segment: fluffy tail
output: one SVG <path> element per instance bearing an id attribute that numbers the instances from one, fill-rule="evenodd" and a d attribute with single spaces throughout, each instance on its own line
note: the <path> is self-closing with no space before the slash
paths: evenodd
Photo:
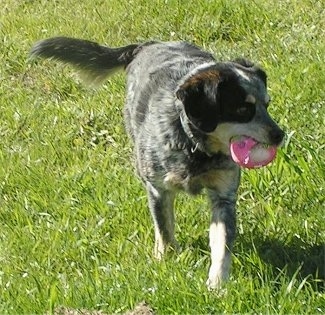
<path id="1" fill-rule="evenodd" d="M 30 57 L 37 57 L 50 58 L 72 64 L 79 70 L 82 80 L 91 85 L 98 85 L 110 74 L 115 70 L 122 67 L 126 67 L 134 58 L 139 50 L 139 45 L 135 44 L 117 48 L 109 48 L 90 41 L 65 37 L 54 37 L 37 42 L 32 48 L 30 52 Z"/>

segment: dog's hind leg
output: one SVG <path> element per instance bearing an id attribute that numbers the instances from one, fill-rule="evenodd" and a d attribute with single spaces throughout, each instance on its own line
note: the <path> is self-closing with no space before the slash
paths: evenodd
<path id="1" fill-rule="evenodd" d="M 207 281 L 207 285 L 211 289 L 219 288 L 222 282 L 228 278 L 231 262 L 231 255 L 232 245 L 235 237 L 236 223 L 235 202 L 235 198 L 229 197 L 225 198 L 221 198 L 217 192 L 210 191 L 210 197 L 212 204 L 212 218 L 209 232 L 211 253 L 211 264 L 209 272 L 209 277 Z"/>
<path id="2" fill-rule="evenodd" d="M 146 185 L 148 196 L 149 206 L 153 220 L 154 224 L 155 232 L 155 241 L 154 254 L 157 259 L 161 259 L 163 255 L 170 246 L 175 250 L 178 250 L 178 245 L 175 239 L 174 232 L 174 203 L 175 193 L 170 191 L 155 188 L 149 181 Z"/>

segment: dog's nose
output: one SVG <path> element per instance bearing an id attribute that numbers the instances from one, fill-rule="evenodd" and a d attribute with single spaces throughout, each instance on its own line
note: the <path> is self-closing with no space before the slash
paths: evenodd
<path id="1" fill-rule="evenodd" d="M 284 131 L 278 128 L 274 129 L 272 129 L 269 133 L 269 137 L 272 144 L 279 145 L 282 141 L 285 135 Z"/>

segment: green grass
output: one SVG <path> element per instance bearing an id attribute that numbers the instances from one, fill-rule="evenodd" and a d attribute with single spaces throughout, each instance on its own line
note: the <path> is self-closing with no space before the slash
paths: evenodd
<path id="1" fill-rule="evenodd" d="M 2 0 L 0 10 L 0 299 L 0 314 L 45 314 L 60 305 L 77 308 L 100 309 L 109 313 L 120 313 L 132 308 L 144 299 L 160 314 L 254 313 L 269 314 L 312 314 L 325 312 L 324 283 L 325 145 L 324 140 L 325 94 L 324 89 L 325 35 L 324 7 L 320 1 L 305 0 L 253 1 L 164 0 L 150 1 L 141 0 L 91 1 Z M 75 80 L 70 68 L 48 60 L 35 63 L 27 62 L 28 51 L 35 41 L 57 35 L 64 35 L 90 39 L 113 46 L 154 39 L 165 40 L 188 40 L 206 48 L 222 60 L 244 55 L 260 64 L 268 71 L 270 92 L 273 100 L 270 112 L 287 132 L 286 144 L 271 167 L 243 173 L 238 205 L 238 234 L 234 250 L 234 259 L 231 278 L 222 292 L 209 292 L 205 286 L 209 262 L 208 234 L 209 212 L 207 201 L 202 197 L 191 199 L 182 195 L 177 201 L 177 236 L 183 249 L 180 255 L 170 256 L 160 263 L 152 258 L 153 231 L 144 190 L 133 172 L 131 146 L 124 132 L 122 114 L 125 80 L 123 73 L 110 78 L 99 91 L 88 90 Z"/>

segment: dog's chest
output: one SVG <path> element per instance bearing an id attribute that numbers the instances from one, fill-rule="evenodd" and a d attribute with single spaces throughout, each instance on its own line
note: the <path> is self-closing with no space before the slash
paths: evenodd
<path id="1" fill-rule="evenodd" d="M 195 158 L 187 164 L 185 164 L 178 168 L 174 168 L 166 173 L 164 177 L 164 183 L 167 188 L 173 190 L 184 190 L 189 193 L 194 194 L 200 193 L 203 188 L 215 189 L 221 191 L 228 190 L 229 186 L 233 183 L 237 184 L 237 176 L 233 176 L 234 169 L 231 166 L 229 169 L 229 162 L 228 158 L 222 155 L 222 156 L 209 157 L 205 158 Z"/>
<path id="2" fill-rule="evenodd" d="M 183 175 L 178 172 L 171 172 L 173 171 L 167 173 L 164 179 L 164 183 L 168 189 L 173 190 L 183 190 L 187 192 L 192 194 L 196 194 L 200 193 L 203 188 L 208 188 L 212 189 L 217 188 L 221 185 L 222 181 L 221 177 L 219 175 L 220 171 L 213 170 L 197 176 L 189 176 L 184 177 Z"/>

